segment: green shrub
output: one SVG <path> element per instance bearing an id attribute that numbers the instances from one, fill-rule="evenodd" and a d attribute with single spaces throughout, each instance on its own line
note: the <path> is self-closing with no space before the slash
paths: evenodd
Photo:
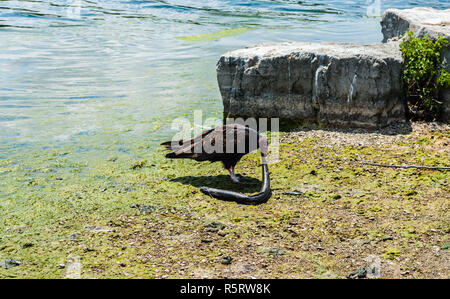
<path id="1" fill-rule="evenodd" d="M 405 67 L 403 74 L 408 104 L 412 116 L 417 118 L 432 119 L 436 118 L 440 110 L 441 103 L 438 100 L 438 93 L 440 88 L 448 88 L 450 85 L 450 73 L 445 71 L 441 64 L 441 54 L 444 48 L 450 44 L 445 38 L 441 37 L 435 41 L 427 36 L 420 38 L 415 37 L 413 32 L 408 31 L 406 39 L 401 42 L 401 49 Z"/>

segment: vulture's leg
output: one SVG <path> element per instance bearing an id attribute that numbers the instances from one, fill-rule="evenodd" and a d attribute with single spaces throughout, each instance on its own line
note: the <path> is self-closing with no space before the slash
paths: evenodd
<path id="1" fill-rule="evenodd" d="M 240 183 L 240 182 L 239 178 L 235 175 L 234 170 L 234 166 L 231 166 L 228 170 L 230 174 L 231 180 L 235 183 Z"/>

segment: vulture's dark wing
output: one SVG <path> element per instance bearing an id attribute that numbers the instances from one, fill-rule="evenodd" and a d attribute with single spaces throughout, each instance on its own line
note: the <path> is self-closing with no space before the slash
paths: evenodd
<path id="1" fill-rule="evenodd" d="M 163 146 L 167 149 L 172 151 L 173 153 L 170 154 L 175 154 L 179 153 L 180 154 L 189 152 L 193 145 L 197 143 L 198 144 L 203 138 L 214 130 L 215 129 L 209 129 L 211 130 L 207 130 L 196 136 L 194 138 L 176 141 L 168 141 L 160 144 Z"/>
<path id="2" fill-rule="evenodd" d="M 242 156 L 243 155 L 257 149 L 258 135 L 256 131 L 243 126 L 235 124 L 216 127 L 218 128 L 205 131 L 193 138 L 179 141 L 162 143 L 165 147 L 172 150 L 173 152 L 166 155 L 167 158 L 187 158 L 194 159 L 198 161 L 222 161 L 232 155 Z"/>

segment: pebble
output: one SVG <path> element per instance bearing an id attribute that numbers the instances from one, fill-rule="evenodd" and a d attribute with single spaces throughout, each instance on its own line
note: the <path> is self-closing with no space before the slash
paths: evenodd
<path id="1" fill-rule="evenodd" d="M 19 266 L 22 263 L 18 260 L 12 259 L 7 259 L 0 261 L 0 267 L 5 269 L 9 269 L 13 267 Z"/>
<path id="2" fill-rule="evenodd" d="M 211 222 L 204 226 L 206 231 L 209 232 L 214 232 L 214 233 L 218 232 L 226 227 L 225 225 L 219 222 Z"/>
<path id="3" fill-rule="evenodd" d="M 223 258 L 221 262 L 222 264 L 226 265 L 230 265 L 232 262 L 232 258 L 231 256 L 227 256 Z"/>
<path id="4" fill-rule="evenodd" d="M 356 271 L 349 274 L 347 276 L 348 279 L 355 279 L 366 278 L 367 274 L 367 272 L 366 267 L 361 267 L 356 270 Z"/>
<path id="5" fill-rule="evenodd" d="M 156 207 L 148 205 L 142 204 L 144 205 L 138 204 L 134 204 L 129 207 L 134 208 L 135 208 L 139 210 L 140 212 L 147 213 L 154 213 L 152 212 L 156 211 Z"/>

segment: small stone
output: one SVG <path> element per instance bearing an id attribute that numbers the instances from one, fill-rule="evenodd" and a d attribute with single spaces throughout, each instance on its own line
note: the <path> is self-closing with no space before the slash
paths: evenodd
<path id="1" fill-rule="evenodd" d="M 213 241 L 209 239 L 202 239 L 201 242 L 204 243 L 212 243 Z"/>
<path id="2" fill-rule="evenodd" d="M 232 262 L 232 258 L 231 256 L 227 256 L 223 258 L 221 262 L 223 265 L 230 265 Z"/>
<path id="3" fill-rule="evenodd" d="M 130 186 L 125 186 L 123 190 L 125 192 L 132 192 L 136 191 L 136 189 Z"/>
<path id="4" fill-rule="evenodd" d="M 286 192 L 282 193 L 283 195 L 298 196 L 302 195 L 304 193 L 300 191 L 293 191 L 291 192 Z"/>
<path id="5" fill-rule="evenodd" d="M 27 242 L 28 243 L 24 243 L 22 246 L 24 249 L 27 248 L 33 247 L 35 245 L 33 243 Z"/>
<path id="6" fill-rule="evenodd" d="M 75 233 L 73 234 L 68 235 L 68 238 L 72 240 L 73 240 L 77 239 L 78 235 L 78 234 Z"/>
<path id="7" fill-rule="evenodd" d="M 219 222 L 211 222 L 204 226 L 206 231 L 209 232 L 215 232 L 213 233 L 219 232 L 219 231 L 224 229 L 225 227 L 225 225 Z"/>
<path id="8" fill-rule="evenodd" d="M 218 234 L 219 236 L 224 237 L 228 234 L 227 233 L 222 231 L 219 231 Z"/>
<path id="9" fill-rule="evenodd" d="M 138 169 L 143 168 L 145 166 L 146 162 L 147 161 L 137 161 L 131 165 L 131 169 L 135 170 Z"/>
<path id="10" fill-rule="evenodd" d="M 144 205 L 138 204 L 134 204 L 130 206 L 132 207 L 130 208 L 135 208 L 139 210 L 140 212 L 145 213 L 154 213 L 152 212 L 156 211 L 156 207 L 148 205 L 142 204 Z"/>
<path id="11" fill-rule="evenodd" d="M 285 251 L 280 249 L 281 248 L 275 247 L 271 247 L 273 248 L 269 248 L 265 250 L 265 251 L 269 253 L 269 255 L 274 256 L 280 256 L 285 255 Z"/>
<path id="12" fill-rule="evenodd" d="M 59 264 L 56 266 L 60 269 L 64 269 L 65 268 L 65 264 Z"/>
<path id="13" fill-rule="evenodd" d="M 92 226 L 87 226 L 86 228 L 85 226 L 85 231 L 88 232 L 96 233 L 103 232 L 107 232 L 111 230 L 112 229 L 108 227 Z"/>
<path id="14" fill-rule="evenodd" d="M 381 277 L 381 273 L 380 269 L 377 265 L 373 264 L 372 265 L 366 266 L 366 274 L 367 278 L 377 278 Z"/>
<path id="15" fill-rule="evenodd" d="M 5 269 L 9 269 L 13 267 L 19 266 L 22 263 L 18 260 L 12 259 L 7 259 L 0 261 L 0 267 Z"/>
<path id="16" fill-rule="evenodd" d="M 354 272 L 350 273 L 347 277 L 349 279 L 358 279 L 365 278 L 367 276 L 367 272 L 366 267 L 360 267 Z"/>
<path id="17" fill-rule="evenodd" d="M 249 272 L 251 272 L 255 270 L 255 268 L 251 265 L 245 265 L 244 267 L 244 271 Z"/>

